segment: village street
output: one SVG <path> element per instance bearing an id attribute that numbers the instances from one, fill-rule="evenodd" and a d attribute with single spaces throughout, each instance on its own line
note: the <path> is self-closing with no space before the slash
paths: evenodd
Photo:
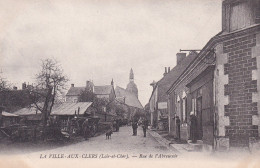
<path id="1" fill-rule="evenodd" d="M 49 154 L 50 153 L 75 153 L 75 152 L 80 154 L 83 153 L 91 153 L 95 154 L 104 153 L 129 153 L 133 154 L 148 153 L 168 153 L 172 153 L 173 155 L 173 151 L 170 150 L 165 146 L 160 145 L 148 132 L 147 134 L 147 138 L 143 137 L 143 132 L 141 127 L 139 126 L 137 134 L 137 136 L 132 136 L 132 127 L 130 126 L 123 126 L 125 127 L 120 127 L 120 128 L 119 132 L 113 132 L 112 137 L 111 139 L 107 140 L 104 134 L 96 137 L 93 137 L 88 140 L 67 146 L 61 147 L 55 149 L 44 151 L 43 153 Z"/>
<path id="2" fill-rule="evenodd" d="M 6 144 L 4 147 L 2 144 L 0 153 L 11 154 L 19 154 L 42 153 L 42 152 L 47 154 L 56 153 L 98 153 L 129 153 L 133 154 L 148 153 L 177 153 L 170 150 L 168 146 L 163 144 L 158 143 L 156 139 L 147 132 L 147 136 L 143 138 L 143 131 L 140 125 L 137 132 L 137 136 L 132 136 L 133 132 L 131 126 L 124 126 L 120 128 L 119 132 L 113 132 L 111 139 L 106 139 L 105 134 L 98 135 L 87 140 L 83 140 L 83 137 L 79 142 L 65 143 L 66 144 L 61 143 L 60 145 L 56 144 L 50 145 L 52 144 L 41 144 L 27 143 L 23 145 L 22 143 L 14 144 Z"/>
<path id="3" fill-rule="evenodd" d="M 130 126 L 120 127 L 119 132 L 114 132 L 112 135 L 112 139 L 106 140 L 105 136 L 104 134 L 91 138 L 88 140 L 69 145 L 48 150 L 40 150 L 36 152 L 24 153 L 20 153 L 8 158 L 8 155 L 0 155 L 0 164 L 13 165 L 17 167 L 35 167 L 39 168 L 44 167 L 59 167 L 62 165 L 63 168 L 68 167 L 83 167 L 91 165 L 91 167 L 102 167 L 106 165 L 105 167 L 115 167 L 117 163 L 126 167 L 131 167 L 132 164 L 143 166 L 143 161 L 153 167 L 155 167 L 159 165 L 163 167 L 172 167 L 173 164 L 181 164 L 185 166 L 196 164 L 200 167 L 205 167 L 207 164 L 202 163 L 213 163 L 217 166 L 224 165 L 220 164 L 224 162 L 230 166 L 234 166 L 234 163 L 221 157 L 221 162 L 217 159 L 201 153 L 190 153 L 189 155 L 185 154 L 185 157 L 167 146 L 160 143 L 148 132 L 146 138 L 143 137 L 142 127 L 138 128 L 137 136 L 132 136 L 132 129 Z M 198 165 L 198 160 L 204 160 Z"/>

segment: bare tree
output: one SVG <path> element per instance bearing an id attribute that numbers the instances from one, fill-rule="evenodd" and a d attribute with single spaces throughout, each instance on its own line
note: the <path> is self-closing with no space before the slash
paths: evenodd
<path id="1" fill-rule="evenodd" d="M 10 83 L 9 85 L 7 81 L 3 76 L 2 70 L 0 73 L 0 91 L 8 90 L 10 87 Z"/>
<path id="2" fill-rule="evenodd" d="M 42 115 L 42 122 L 43 126 L 46 126 L 47 122 L 47 120 L 52 110 L 54 104 L 57 98 L 61 95 L 65 88 L 68 79 L 64 74 L 60 64 L 55 60 L 51 59 L 47 59 L 43 60 L 41 65 L 41 69 L 37 75 L 36 73 L 36 77 L 37 85 L 33 87 L 30 89 L 30 93 L 32 100 L 33 98 L 33 103 L 37 110 L 41 111 Z"/>

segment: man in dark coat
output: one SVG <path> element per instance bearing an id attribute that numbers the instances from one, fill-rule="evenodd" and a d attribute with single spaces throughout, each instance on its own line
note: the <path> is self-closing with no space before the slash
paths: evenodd
<path id="1" fill-rule="evenodd" d="M 194 112 L 191 112 L 190 115 L 190 137 L 192 141 L 192 143 L 196 143 L 197 141 L 197 118 L 194 114 Z"/>
<path id="2" fill-rule="evenodd" d="M 176 129 L 177 127 L 176 131 L 177 135 L 176 133 L 178 139 L 180 140 L 180 120 L 178 115 L 176 118 Z"/>
<path id="3" fill-rule="evenodd" d="M 148 126 L 148 122 L 146 118 L 145 118 L 142 123 L 143 133 L 144 133 L 144 137 L 146 137 L 146 131 Z"/>
<path id="4" fill-rule="evenodd" d="M 120 123 L 118 118 L 116 121 L 116 132 L 120 131 L 119 130 L 119 128 L 120 124 L 119 126 Z"/>
<path id="5" fill-rule="evenodd" d="M 135 122 L 134 120 L 132 124 L 133 132 L 133 136 L 136 136 L 137 134 L 137 128 L 138 128 L 136 120 Z"/>

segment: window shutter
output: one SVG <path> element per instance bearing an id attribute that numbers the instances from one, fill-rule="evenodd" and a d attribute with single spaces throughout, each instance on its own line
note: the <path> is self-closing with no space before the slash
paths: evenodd
<path id="1" fill-rule="evenodd" d="M 256 23 L 260 23 L 260 0 L 257 2 L 257 5 L 255 13 L 255 21 Z"/>

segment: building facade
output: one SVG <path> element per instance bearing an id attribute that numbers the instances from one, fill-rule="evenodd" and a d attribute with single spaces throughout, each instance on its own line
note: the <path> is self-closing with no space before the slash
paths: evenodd
<path id="1" fill-rule="evenodd" d="M 260 78 L 259 74 L 260 64 L 260 0 L 224 0 L 222 3 L 222 31 L 212 38 L 194 59 L 176 81 L 174 81 L 171 87 L 168 91 L 169 98 L 168 100 L 170 107 L 168 112 L 170 120 L 170 129 L 169 133 L 176 136 L 176 125 L 175 116 L 181 116 L 181 139 L 188 140 L 190 136 L 189 121 L 189 115 L 192 111 L 197 119 L 197 139 L 203 141 L 203 144 L 207 145 L 217 150 L 229 149 L 235 147 L 241 147 L 252 148 L 259 138 L 259 132 L 260 122 L 259 118 L 260 100 Z"/>
<path id="2" fill-rule="evenodd" d="M 127 106 L 128 107 L 127 114 L 127 116 L 126 114 L 128 120 L 131 120 L 135 114 L 141 112 L 141 113 L 144 112 L 143 107 L 139 100 L 136 96 L 136 95 L 130 92 L 125 89 L 118 86 L 117 86 L 115 90 L 116 96 L 116 100 L 121 103 Z"/>
<path id="3" fill-rule="evenodd" d="M 125 113 L 124 116 L 125 119 L 132 120 L 135 118 L 133 117 L 140 114 L 144 114 L 144 110 L 143 107 L 138 98 L 138 91 L 137 86 L 134 82 L 134 74 L 132 69 L 131 67 L 129 78 L 129 82 L 125 90 L 124 88 L 118 86 L 115 88 L 116 100 L 118 102 L 122 105 L 123 105 Z"/>
<path id="4" fill-rule="evenodd" d="M 187 56 L 186 57 L 186 53 L 177 53 L 176 56 L 177 60 L 177 64 L 174 68 L 170 69 L 170 67 L 166 68 L 165 66 L 165 73 L 163 74 L 163 78 L 162 78 L 157 82 L 153 82 L 150 84 L 153 88 L 153 91 L 150 97 L 149 102 L 151 117 L 151 125 L 156 128 L 163 129 L 170 129 L 169 125 L 169 119 L 168 112 L 169 108 L 167 91 L 171 86 L 171 85 L 179 76 L 185 69 L 187 66 L 193 59 L 197 54 L 196 52 L 192 52 Z M 165 118 L 168 122 L 166 126 L 162 124 L 164 123 L 165 125 Z M 165 127 L 167 128 L 162 128 Z"/>
<path id="5" fill-rule="evenodd" d="M 86 90 L 94 93 L 94 95 L 98 98 L 105 98 L 109 100 L 109 101 L 113 101 L 115 98 L 116 97 L 114 87 L 114 83 L 112 78 L 111 85 L 96 86 L 92 83 L 94 82 L 88 81 L 86 82 L 86 86 L 84 87 L 75 87 L 74 83 L 73 85 L 72 83 L 71 86 L 66 95 L 66 102 L 77 102 L 79 101 L 79 97 L 82 92 Z"/>

